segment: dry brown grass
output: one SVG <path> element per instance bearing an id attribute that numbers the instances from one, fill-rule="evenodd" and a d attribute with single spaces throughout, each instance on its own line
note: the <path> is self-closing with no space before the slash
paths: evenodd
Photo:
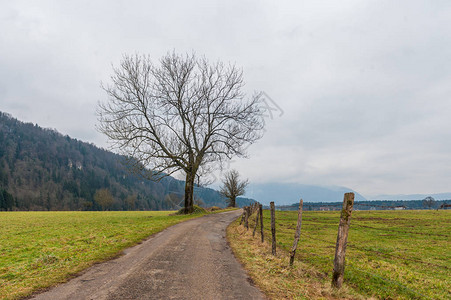
<path id="1" fill-rule="evenodd" d="M 338 291 L 332 288 L 330 282 L 330 278 L 323 273 L 319 272 L 314 268 L 302 262 L 295 261 L 293 267 L 289 267 L 289 254 L 281 249 L 277 248 L 277 256 L 271 255 L 271 244 L 266 242 L 261 243 L 259 236 L 252 237 L 252 230 L 246 230 L 244 226 L 238 225 L 237 221 L 228 226 L 227 233 L 228 240 L 235 255 L 243 265 L 254 282 L 270 299 L 365 299 L 349 287 L 345 286 Z"/>
<path id="2" fill-rule="evenodd" d="M 221 210 L 223 209 L 217 206 L 213 206 L 211 207 L 206 208 L 207 211 L 210 212 Z"/>

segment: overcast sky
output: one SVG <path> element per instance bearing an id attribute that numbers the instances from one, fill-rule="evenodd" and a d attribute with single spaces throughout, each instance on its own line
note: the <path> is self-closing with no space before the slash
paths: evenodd
<path id="1" fill-rule="evenodd" d="M 100 89 L 100 81 L 107 82 L 112 71 L 111 64 L 118 64 L 123 53 L 149 54 L 156 60 L 169 51 L 196 52 L 210 59 L 234 63 L 243 68 L 247 94 L 263 90 L 274 102 L 268 101 L 276 111 L 266 119 L 267 131 L 265 137 L 249 149 L 250 159 L 234 161 L 231 165 L 255 183 L 278 182 L 347 186 L 366 196 L 393 193 L 434 193 L 451 192 L 451 1 L 162 1 L 14 1 L 0 0 L 0 109 L 21 120 L 56 129 L 75 138 L 106 147 L 106 138 L 95 130 L 97 102 L 106 99 L 105 92 Z"/>

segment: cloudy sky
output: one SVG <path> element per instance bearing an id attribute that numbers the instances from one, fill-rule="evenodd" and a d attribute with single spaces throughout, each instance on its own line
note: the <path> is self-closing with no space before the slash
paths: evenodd
<path id="1" fill-rule="evenodd" d="M 451 1 L 170 1 L 14 1 L 0 0 L 0 111 L 8 112 L 18 119 L 56 129 L 64 134 L 105 147 L 107 139 L 95 130 L 97 102 L 107 98 L 99 83 L 108 81 L 112 64 L 117 64 L 124 53 L 147 53 L 156 60 L 169 51 L 196 52 L 210 59 L 234 63 L 243 68 L 247 92 L 264 91 L 273 102 L 267 101 L 275 111 L 266 119 L 267 131 L 263 139 L 249 149 L 250 159 L 234 161 L 231 165 L 255 183 L 276 182 L 347 186 L 366 196 L 392 193 L 434 193 L 451 192 Z"/>

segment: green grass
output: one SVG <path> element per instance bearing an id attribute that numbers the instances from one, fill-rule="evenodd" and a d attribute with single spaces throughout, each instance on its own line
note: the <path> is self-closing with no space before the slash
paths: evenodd
<path id="1" fill-rule="evenodd" d="M 451 299 L 451 211 L 353 211 L 346 255 L 345 285 L 365 297 L 375 297 L 381 299 Z M 305 211 L 303 215 L 301 237 L 298 247 L 296 258 L 300 262 L 322 274 L 330 281 L 332 274 L 335 245 L 339 220 L 339 212 L 315 212 Z M 278 247 L 283 251 L 288 251 L 292 245 L 297 216 L 297 212 L 276 211 L 276 238 Z M 270 211 L 264 211 L 264 222 L 266 238 L 270 239 Z"/>
<path id="2" fill-rule="evenodd" d="M 144 212 L 0 212 L 0 299 L 15 299 L 29 295 L 33 292 L 65 281 L 75 274 L 97 262 L 103 261 L 116 256 L 125 248 L 135 245 L 150 235 L 160 231 L 167 227 L 188 219 L 200 216 L 203 214 L 189 215 L 168 215 L 174 212 L 152 211 Z"/>
<path id="3" fill-rule="evenodd" d="M 266 295 L 270 299 L 288 299 L 292 300 L 303 299 L 366 299 L 351 288 L 346 287 L 337 291 L 331 287 L 330 281 L 325 275 L 308 264 L 299 261 L 295 261 L 293 267 L 289 267 L 289 256 L 287 252 L 283 251 L 279 248 L 275 257 L 271 253 L 271 247 L 267 237 L 263 245 L 260 241 L 260 237 L 253 237 L 251 229 L 247 231 L 243 226 L 238 226 L 239 222 L 233 222 L 227 229 L 227 237 L 230 245 L 235 255 L 245 267 L 252 280 Z"/>

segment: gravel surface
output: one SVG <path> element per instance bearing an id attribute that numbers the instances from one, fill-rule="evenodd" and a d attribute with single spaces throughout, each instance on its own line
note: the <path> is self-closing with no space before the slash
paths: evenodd
<path id="1" fill-rule="evenodd" d="M 251 281 L 233 255 L 225 239 L 227 226 L 237 217 L 241 214 L 241 210 L 209 215 L 178 224 L 152 236 L 141 244 L 124 251 L 124 255 L 116 259 L 91 267 L 81 275 L 42 294 L 38 295 L 31 299 L 45 300 L 56 299 L 193 299 L 264 299 L 263 294 L 249 282 Z"/>

